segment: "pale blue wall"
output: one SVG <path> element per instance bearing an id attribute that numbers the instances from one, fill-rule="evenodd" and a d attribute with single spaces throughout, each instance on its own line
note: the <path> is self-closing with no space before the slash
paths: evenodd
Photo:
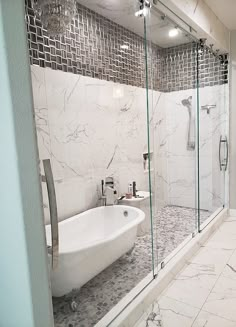
<path id="1" fill-rule="evenodd" d="M 1 155 L 0 160 L 0 244 L 0 327 L 47 327 L 52 326 L 52 314 L 51 297 L 48 284 L 47 259 L 44 241 L 43 224 L 37 160 L 37 155 L 35 133 L 33 119 L 31 85 L 26 40 L 24 16 L 24 0 L 0 0 L 0 146 Z"/>

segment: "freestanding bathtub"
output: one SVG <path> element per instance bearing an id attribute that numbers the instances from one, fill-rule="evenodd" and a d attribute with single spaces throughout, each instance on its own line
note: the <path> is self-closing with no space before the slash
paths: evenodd
<path id="1" fill-rule="evenodd" d="M 73 289 L 80 288 L 87 282 L 127 252 L 133 247 L 136 238 L 138 225 L 144 220 L 145 214 L 139 209 L 133 207 L 120 205 L 95 208 L 74 216 L 59 223 L 59 257 L 57 269 L 51 271 L 52 295 L 56 297 L 62 296 L 68 293 Z M 51 229 L 49 224 L 46 228 L 47 243 L 51 246 Z"/>

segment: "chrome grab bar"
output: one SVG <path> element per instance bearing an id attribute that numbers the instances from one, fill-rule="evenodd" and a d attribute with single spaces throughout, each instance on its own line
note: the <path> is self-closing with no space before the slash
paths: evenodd
<path id="1" fill-rule="evenodd" d="M 224 167 L 225 172 L 227 170 L 228 162 L 229 151 L 228 146 L 228 140 L 226 136 L 224 138 L 221 136 L 220 135 L 219 148 L 219 162 L 220 170 L 222 171 Z M 221 154 L 222 143 L 223 144 L 225 144 L 226 148 L 226 157 L 222 159 Z"/>
<path id="2" fill-rule="evenodd" d="M 48 248 L 48 252 L 51 254 L 52 258 L 52 267 L 53 271 L 57 266 L 58 265 L 59 251 L 59 240 L 58 219 L 57 204 L 56 197 L 55 188 L 52 171 L 50 160 L 51 159 L 46 159 L 44 160 L 43 161 L 43 166 L 44 168 L 45 176 L 42 176 L 42 182 L 46 182 L 48 195 L 49 205 L 50 214 L 51 230 L 51 239 L 52 245 Z"/>

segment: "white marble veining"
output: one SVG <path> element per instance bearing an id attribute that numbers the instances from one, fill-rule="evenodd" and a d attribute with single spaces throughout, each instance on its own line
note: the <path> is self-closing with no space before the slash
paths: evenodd
<path id="1" fill-rule="evenodd" d="M 217 315 L 214 315 L 208 312 L 202 311 L 201 311 L 194 322 L 192 326 L 193 327 L 235 327 L 235 322 L 225 319 Z"/>
<path id="2" fill-rule="evenodd" d="M 138 327 L 174 327 L 172 326 L 179 327 L 190 327 L 193 322 L 198 312 L 198 309 L 184 304 L 167 297 L 163 296 L 160 300 L 153 304 L 149 314 L 147 314 L 146 320 L 141 321 L 137 326 Z M 173 324 L 174 321 L 174 326 Z"/>
<path id="3" fill-rule="evenodd" d="M 178 276 L 170 286 L 166 292 L 166 296 L 170 297 L 176 300 L 200 309 L 204 303 L 206 298 L 217 279 L 217 276 L 214 271 L 214 267 L 206 265 L 202 265 L 190 264 L 184 271 L 182 274 Z"/>
<path id="4" fill-rule="evenodd" d="M 148 190 L 148 174 L 144 172 L 143 161 L 143 153 L 147 152 L 147 137 L 146 90 L 141 88 L 119 84 L 82 76 L 31 66 L 35 114 L 40 159 L 51 158 L 57 194 L 59 215 L 62 219 L 96 206 L 101 193 L 100 181 L 109 175 L 114 176 L 119 195 L 127 192 L 127 186 L 130 181 L 136 180 L 138 189 Z M 189 114 L 186 107 L 182 105 L 182 100 L 192 97 L 193 110 L 196 111 L 196 89 L 176 92 L 164 93 L 149 91 L 150 133 L 151 149 L 153 153 L 152 189 L 154 194 L 155 214 L 162 206 L 173 205 L 196 208 L 196 150 L 189 150 L 187 146 L 189 119 Z M 228 114 L 227 109 L 227 87 L 223 85 L 200 89 L 200 106 L 216 104 L 208 115 L 205 110 L 200 110 L 200 196 L 201 208 L 212 212 L 221 207 L 224 201 L 224 173 L 219 171 L 218 152 L 220 135 L 226 135 Z M 44 207 L 47 221 L 49 215 L 46 188 L 43 184 Z"/>
<path id="5" fill-rule="evenodd" d="M 236 303 L 236 280 L 228 277 L 221 276 L 214 287 L 211 293 L 207 299 L 203 307 L 203 310 L 222 317 L 236 322 L 236 313 L 235 309 Z M 227 266 L 225 269 L 232 269 Z M 236 274 L 236 272 L 233 273 Z"/>
<path id="6" fill-rule="evenodd" d="M 147 151 L 146 106 L 146 96 L 145 89 L 113 83 L 82 76 L 32 66 L 32 76 L 36 122 L 40 159 L 51 158 L 58 201 L 58 209 L 61 220 L 74 214 L 96 206 L 100 195 L 100 181 L 109 175 L 114 176 L 116 184 L 115 186 L 120 194 L 127 192 L 128 182 L 135 180 L 139 189 L 148 190 L 148 175 L 144 174 L 142 154 Z M 46 194 L 44 194 L 45 207 L 48 207 Z M 154 97 L 160 95 L 157 91 Z"/>
<path id="7" fill-rule="evenodd" d="M 155 167 L 155 174 L 156 186 L 155 184 L 156 197 L 160 203 L 190 207 L 197 207 L 196 198 L 197 191 L 196 187 L 197 175 L 197 156 L 196 149 L 188 149 L 189 112 L 182 102 L 185 99 L 192 97 L 192 110 L 196 112 L 197 98 L 197 90 L 185 90 L 183 91 L 173 92 L 162 94 L 155 110 L 155 123 L 153 127 L 154 133 L 154 151 L 157 157 Z M 218 85 L 213 87 L 207 87 L 199 89 L 199 103 L 200 111 L 199 115 L 200 137 L 200 204 L 201 208 L 213 212 L 227 202 L 227 185 L 225 189 L 225 179 L 228 186 L 227 176 L 219 167 L 219 144 L 220 136 L 228 135 L 228 113 L 227 106 L 228 100 L 227 87 L 224 85 Z M 209 114 L 204 110 L 200 110 L 203 105 L 215 105 L 216 107 L 211 110 Z M 198 118 L 195 113 L 195 118 L 196 124 Z"/>
<path id="8" fill-rule="evenodd" d="M 230 327 L 236 326 L 236 315 L 235 311 L 236 303 L 236 248 L 235 237 L 236 219 L 227 219 L 211 238 L 190 261 L 173 282 L 160 296 L 138 322 L 135 327 L 150 326 L 173 327 L 173 326 L 200 327 Z"/>

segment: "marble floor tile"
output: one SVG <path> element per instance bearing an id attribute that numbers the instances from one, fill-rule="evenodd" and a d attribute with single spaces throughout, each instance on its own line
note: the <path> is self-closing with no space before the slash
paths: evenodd
<path id="1" fill-rule="evenodd" d="M 236 235 L 236 230 L 235 225 L 236 221 L 233 219 L 234 220 L 229 220 L 224 222 L 220 227 L 218 231 L 220 235 L 220 233 L 222 233 L 222 237 L 225 237 L 223 236 L 228 235 L 229 238 L 234 238 Z"/>
<path id="2" fill-rule="evenodd" d="M 207 243 L 206 247 L 209 247 L 217 249 L 236 249 L 236 220 L 227 220 L 219 229 Z M 227 234 L 227 237 L 225 237 L 225 234 Z"/>
<path id="3" fill-rule="evenodd" d="M 236 327 L 235 322 L 228 320 L 225 319 L 219 316 L 203 311 L 202 310 L 199 314 L 191 327 Z"/>
<path id="4" fill-rule="evenodd" d="M 206 247 L 216 249 L 233 250 L 235 250 L 236 248 L 236 238 L 234 239 L 230 239 L 224 240 L 223 237 L 222 238 L 220 234 L 218 240 L 217 238 L 213 239 L 208 243 Z"/>
<path id="5" fill-rule="evenodd" d="M 236 281 L 236 249 L 228 262 L 225 267 L 222 273 L 222 276 L 228 278 L 235 279 Z"/>
<path id="6" fill-rule="evenodd" d="M 213 287 L 216 282 L 218 277 L 215 272 L 213 267 L 211 265 L 195 264 L 189 264 L 176 278 L 170 285 L 167 289 L 163 294 L 168 297 L 200 309 L 206 300 L 210 293 Z"/>
<path id="7" fill-rule="evenodd" d="M 220 248 L 213 248 L 209 247 L 207 242 L 206 246 L 203 246 L 198 252 L 196 256 L 191 259 L 191 264 L 195 264 L 200 266 L 200 270 L 202 266 L 207 266 L 211 271 L 215 273 L 215 275 L 219 275 L 232 255 L 234 251 L 234 249 Z M 212 241 L 210 239 L 209 243 Z M 224 244 L 221 245 L 224 246 Z"/>
<path id="8" fill-rule="evenodd" d="M 189 327 L 197 316 L 199 311 L 199 309 L 190 306 L 172 299 L 164 296 L 158 301 L 153 304 L 151 313 L 142 321 L 136 327 L 153 327 L 151 326 L 160 327 Z"/>
<path id="9" fill-rule="evenodd" d="M 186 303 L 198 308 L 201 308 L 204 303 L 209 295 L 211 291 L 219 276 L 223 270 L 231 256 L 234 250 L 208 248 L 207 246 L 203 246 L 199 251 L 195 257 L 191 259 L 188 266 L 180 273 L 169 287 L 164 294 L 179 301 Z"/>
<path id="10" fill-rule="evenodd" d="M 222 224 L 216 233 L 212 237 L 198 252 L 176 278 L 162 294 L 158 302 L 160 309 L 160 314 L 162 313 L 161 306 L 162 300 L 171 299 L 178 303 L 182 304 L 181 310 L 179 311 L 170 307 L 174 311 L 168 312 L 168 317 L 171 322 L 171 317 L 175 314 L 184 311 L 183 306 L 187 309 L 192 308 L 198 310 L 197 316 L 195 316 L 194 321 L 183 322 L 180 326 L 193 327 L 236 327 L 236 250 L 234 246 L 234 242 L 236 231 L 236 220 L 231 221 L 229 220 Z M 139 323 L 141 327 L 150 326 L 143 323 L 148 321 L 146 315 Z M 162 318 L 162 327 L 170 326 Z M 178 319 L 176 325 L 175 318 L 171 326 L 178 326 Z M 168 304 L 165 308 L 168 309 Z"/>
<path id="11" fill-rule="evenodd" d="M 218 315 L 226 319 L 234 321 L 236 327 L 236 279 L 229 278 L 221 276 L 218 280 L 203 307 L 202 310 Z"/>

